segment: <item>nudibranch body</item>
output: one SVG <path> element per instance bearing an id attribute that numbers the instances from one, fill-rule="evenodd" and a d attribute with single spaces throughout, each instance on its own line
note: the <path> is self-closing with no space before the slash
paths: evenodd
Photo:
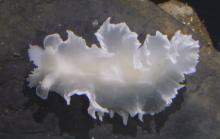
<path id="1" fill-rule="evenodd" d="M 95 44 L 90 47 L 88 47 L 84 39 L 76 35 L 71 31 L 67 31 L 68 35 L 68 39 L 64 41 L 58 34 L 48 35 L 44 41 L 44 48 L 31 45 L 28 51 L 30 60 L 37 66 L 28 78 L 30 88 L 35 86 L 37 95 L 43 99 L 47 99 L 49 91 L 54 91 L 64 98 L 69 106 L 72 95 L 86 95 L 90 102 L 88 112 L 95 120 L 97 116 L 102 121 L 104 114 L 107 113 L 113 118 L 115 112 L 121 116 L 126 126 L 129 115 L 133 118 L 136 114 L 140 120 L 143 121 L 143 115 L 148 113 L 152 115 L 161 111 L 172 103 L 172 99 L 177 95 L 177 91 L 184 86 L 181 82 L 185 79 L 184 75 L 195 72 L 195 68 L 199 57 L 199 42 L 192 39 L 191 35 L 184 35 L 178 30 L 169 42 L 167 36 L 157 31 L 155 36 L 147 35 L 147 36 L 142 46 L 137 38 L 138 36 L 135 32 L 131 32 L 128 26 L 124 23 L 114 24 L 110 23 L 110 18 L 108 18 L 95 34 L 102 48 L 98 48 Z"/>

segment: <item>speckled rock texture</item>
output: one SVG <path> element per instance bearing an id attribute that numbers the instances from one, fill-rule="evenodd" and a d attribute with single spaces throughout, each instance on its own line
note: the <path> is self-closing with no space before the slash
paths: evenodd
<path id="1" fill-rule="evenodd" d="M 0 95 L 0 139 L 67 139 L 85 139 L 89 138 L 100 139 L 131 139 L 135 138 L 142 139 L 214 139 L 220 138 L 220 81 L 220 53 L 210 46 L 209 38 L 195 32 L 187 25 L 182 24 L 178 19 L 170 15 L 148 0 L 87 0 L 24 0 L 20 1 L 14 0 L 0 0 Z M 100 25 L 107 17 L 112 17 L 112 22 L 115 23 L 125 21 L 131 29 L 139 34 L 139 38 L 142 43 L 147 33 L 155 34 L 156 29 L 170 36 L 177 30 L 181 30 L 185 33 L 192 34 L 194 39 L 199 39 L 202 47 L 200 50 L 200 62 L 197 67 L 197 71 L 194 75 L 187 76 L 186 87 L 180 90 L 179 94 L 172 105 L 160 113 L 154 116 L 144 116 L 144 124 L 137 120 L 137 117 L 133 119 L 129 119 L 127 127 L 123 125 L 119 116 L 112 119 L 106 116 L 103 123 L 92 119 L 87 113 L 88 101 L 86 97 L 82 96 L 72 96 L 71 105 L 67 106 L 62 98 L 54 93 L 51 93 L 48 100 L 44 101 L 39 98 L 35 95 L 35 89 L 29 89 L 25 80 L 33 66 L 28 60 L 27 51 L 29 44 L 37 44 L 42 45 L 43 39 L 46 35 L 53 33 L 60 33 L 64 39 L 67 38 L 66 29 L 74 30 L 76 34 L 85 38 L 89 44 L 97 43 L 94 33 Z"/>

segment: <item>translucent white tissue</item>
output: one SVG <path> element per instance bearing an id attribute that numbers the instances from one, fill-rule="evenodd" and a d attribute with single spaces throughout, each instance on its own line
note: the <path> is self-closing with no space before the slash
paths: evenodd
<path id="1" fill-rule="evenodd" d="M 143 121 L 143 115 L 148 113 L 152 115 L 161 111 L 172 103 L 172 99 L 177 95 L 179 89 L 185 85 L 179 83 L 185 79 L 184 75 L 192 73 L 196 71 L 196 66 L 199 56 L 199 42 L 192 39 L 191 35 L 184 35 L 178 30 L 174 35 L 170 41 L 167 36 L 157 31 L 155 36 L 147 35 L 147 36 L 142 46 L 135 32 L 131 32 L 126 23 L 110 24 L 110 19 L 109 17 L 95 34 L 100 44 L 101 48 L 99 48 L 95 45 L 88 47 L 85 40 L 68 30 L 68 39 L 64 41 L 58 34 L 54 34 L 46 36 L 44 42 L 44 48 L 31 45 L 28 51 L 30 60 L 37 66 L 27 79 L 30 87 L 36 87 L 36 94 L 43 99 L 47 99 L 49 91 L 54 91 L 64 98 L 69 106 L 72 95 L 86 95 L 90 101 L 90 105 L 87 112 L 95 119 L 103 120 L 104 113 L 108 113 L 112 118 L 115 113 L 121 115 L 126 126 L 129 115 L 133 118 L 136 114 L 140 120 Z"/>

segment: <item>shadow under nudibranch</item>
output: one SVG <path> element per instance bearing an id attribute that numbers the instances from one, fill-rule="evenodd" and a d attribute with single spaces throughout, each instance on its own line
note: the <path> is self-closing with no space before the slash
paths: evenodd
<path id="1" fill-rule="evenodd" d="M 67 106 L 65 101 L 62 97 L 55 93 L 50 92 L 47 100 L 43 100 L 38 97 L 35 92 L 35 89 L 30 89 L 25 82 L 23 93 L 29 99 L 24 105 L 24 109 L 31 109 L 33 105 L 37 105 L 38 109 L 31 114 L 35 122 L 44 124 L 48 114 L 54 114 L 58 121 L 59 132 L 61 132 L 57 134 L 63 135 L 67 134 L 71 136 L 75 136 L 76 138 L 80 138 L 87 139 L 91 138 L 89 134 L 90 130 L 94 129 L 94 125 L 100 126 L 104 126 L 102 125 L 108 124 L 112 125 L 112 132 L 115 134 L 119 134 L 126 135 L 134 137 L 137 135 L 137 126 L 141 127 L 141 129 L 146 131 L 150 134 L 159 134 L 161 129 L 162 129 L 168 120 L 170 115 L 174 114 L 176 112 L 180 109 L 182 104 L 184 100 L 183 94 L 186 90 L 186 87 L 179 90 L 177 96 L 173 99 L 173 103 L 168 107 L 161 112 L 153 116 L 149 115 L 144 115 L 143 119 L 145 119 L 143 123 L 138 120 L 137 116 L 134 118 L 129 118 L 127 126 L 123 125 L 121 121 L 121 117 L 116 114 L 112 119 L 107 115 L 104 116 L 104 123 L 97 120 L 92 119 L 92 117 L 88 114 L 87 109 L 89 105 L 89 99 L 84 95 L 79 96 L 75 95 L 71 97 L 71 105 Z"/>

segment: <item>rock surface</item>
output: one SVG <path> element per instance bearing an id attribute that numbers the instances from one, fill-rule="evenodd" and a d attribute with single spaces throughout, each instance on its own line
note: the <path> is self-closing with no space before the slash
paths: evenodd
<path id="1" fill-rule="evenodd" d="M 49 138 L 58 139 L 78 138 L 81 139 L 92 138 L 96 139 L 137 138 L 161 139 L 159 138 L 180 139 L 214 139 L 220 138 L 220 111 L 219 107 L 220 103 L 220 53 L 208 45 L 207 38 L 200 34 L 193 32 L 190 28 L 168 14 L 151 2 L 147 0 L 110 0 L 106 1 L 100 0 L 34 0 L 31 1 L 27 0 L 18 1 L 14 0 L 1 0 L 0 5 L 0 75 L 0 138 L 21 139 L 40 138 L 45 139 Z M 35 44 L 42 45 L 43 39 L 46 35 L 57 32 L 62 34 L 64 39 L 66 36 L 65 29 L 72 29 L 77 34 L 84 37 L 90 44 L 98 42 L 93 34 L 99 26 L 107 17 L 112 17 L 112 22 L 118 22 L 125 21 L 132 30 L 140 34 L 139 38 L 142 42 L 148 32 L 154 34 L 157 29 L 170 36 L 177 30 L 192 34 L 195 39 L 199 39 L 202 47 L 200 50 L 200 62 L 197 67 L 197 73 L 187 77 L 186 83 L 186 87 L 182 89 L 172 105 L 162 112 L 154 116 L 144 116 L 144 123 L 140 123 L 137 119 L 129 119 L 127 127 L 123 126 L 120 117 L 117 116 L 113 119 L 105 118 L 103 123 L 94 120 L 87 114 L 88 100 L 82 96 L 74 96 L 71 102 L 71 106 L 66 106 L 64 100 L 59 96 L 54 93 L 50 95 L 49 99 L 45 101 L 38 98 L 35 94 L 35 89 L 29 89 L 25 80 L 31 69 L 33 68 L 27 57 L 28 44 Z"/>
<path id="2" fill-rule="evenodd" d="M 195 11 L 194 12 L 193 8 L 188 5 L 180 0 L 181 1 L 175 0 L 167 0 L 169 1 L 161 2 L 158 5 L 158 6 L 165 11 L 171 15 L 183 24 L 188 26 L 191 30 L 195 32 L 203 38 L 205 38 L 205 42 L 206 41 L 208 46 L 212 46 L 212 42 L 207 31 L 206 27 L 205 27 Z"/>

